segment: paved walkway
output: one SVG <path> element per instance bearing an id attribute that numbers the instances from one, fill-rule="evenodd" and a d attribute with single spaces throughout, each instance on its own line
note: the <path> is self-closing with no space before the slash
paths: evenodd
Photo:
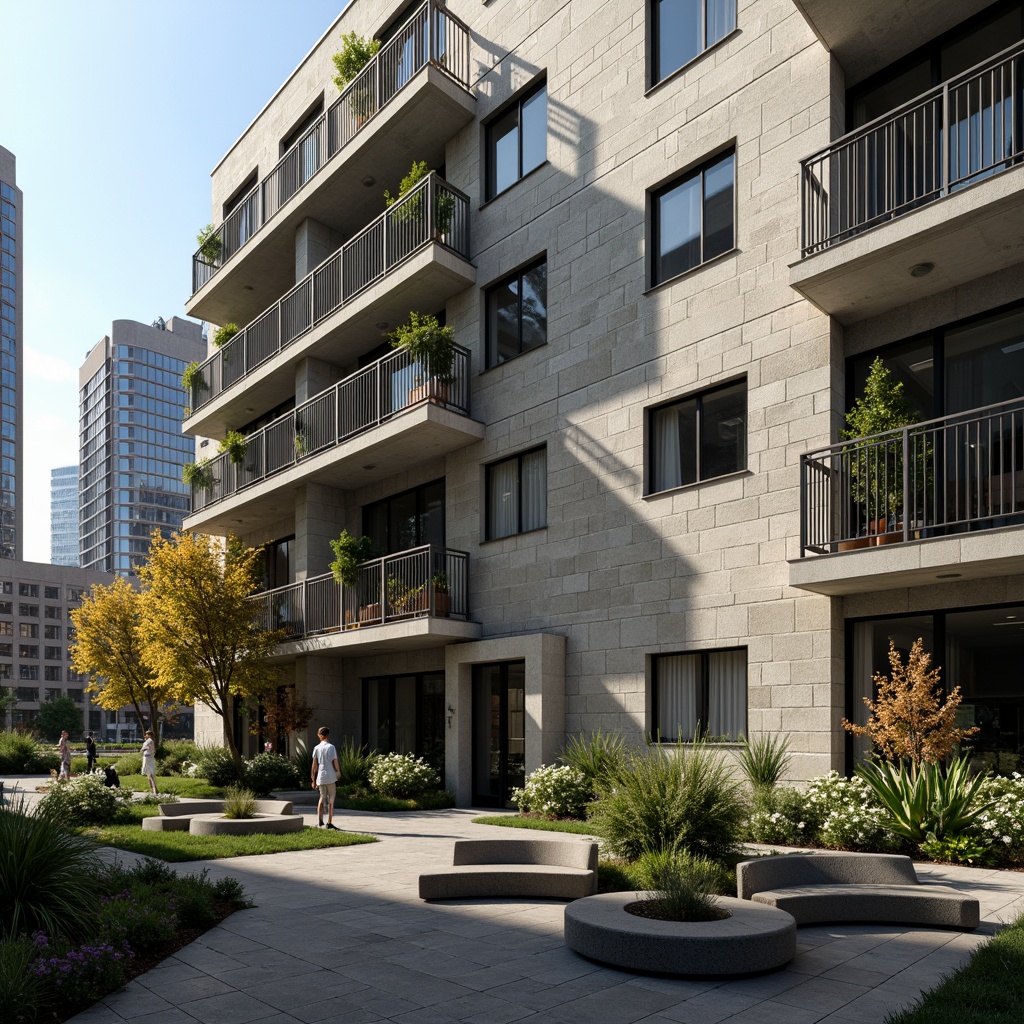
<path id="1" fill-rule="evenodd" d="M 798 957 L 783 970 L 740 980 L 693 981 L 640 976 L 594 964 L 568 950 L 562 936 L 564 902 L 454 901 L 426 905 L 416 897 L 419 871 L 450 862 L 453 839 L 494 835 L 493 828 L 471 824 L 475 812 L 457 810 L 381 815 L 338 812 L 339 826 L 378 835 L 378 844 L 209 862 L 211 877 L 233 875 L 242 881 L 257 907 L 236 914 L 116 994 L 73 1019 L 73 1024 L 291 1024 L 301 1022 L 437 1024 L 459 1020 L 493 1024 L 516 1021 L 604 1024 L 643 1022 L 786 1024 L 880 1024 L 887 1012 L 905 1005 L 962 963 L 979 942 L 1024 909 L 1024 874 L 961 868 L 921 867 L 921 877 L 976 892 L 982 904 L 983 927 L 971 934 L 894 926 L 860 925 L 807 927 L 798 932 Z M 524 839 L 534 833 L 502 833 Z"/>

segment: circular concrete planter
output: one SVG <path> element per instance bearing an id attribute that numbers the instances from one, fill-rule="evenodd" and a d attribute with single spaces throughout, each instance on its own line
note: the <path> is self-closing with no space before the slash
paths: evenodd
<path id="1" fill-rule="evenodd" d="M 728 897 L 719 898 L 719 905 L 732 916 L 712 922 L 674 922 L 651 920 L 628 913 L 624 908 L 638 900 L 636 892 L 599 894 L 574 901 L 565 908 L 564 933 L 569 948 L 591 959 L 627 969 L 678 975 L 731 975 L 752 973 L 780 967 L 794 958 L 796 947 L 796 922 L 792 916 L 773 907 Z"/>
<path id="2" fill-rule="evenodd" d="M 206 836 L 221 835 L 279 834 L 301 831 L 303 827 L 303 819 L 301 815 L 288 815 L 260 814 L 253 818 L 239 819 L 229 819 L 220 814 L 191 815 L 189 834 Z"/>

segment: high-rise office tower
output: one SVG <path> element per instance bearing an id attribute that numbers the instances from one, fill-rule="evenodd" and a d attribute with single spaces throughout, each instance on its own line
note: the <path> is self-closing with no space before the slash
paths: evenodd
<path id="1" fill-rule="evenodd" d="M 114 320 L 111 332 L 93 347 L 79 371 L 80 399 L 80 514 L 79 537 L 80 566 L 128 575 L 148 555 L 151 533 L 156 529 L 166 536 L 181 526 L 189 503 L 188 490 L 182 482 L 182 466 L 193 458 L 194 438 L 181 433 L 183 409 L 187 399 L 180 380 L 187 363 L 203 359 L 206 351 L 200 324 L 174 317 L 147 325 L 128 320 Z"/>
<path id="2" fill-rule="evenodd" d="M 57 565 L 79 566 L 78 465 L 73 465 L 51 469 L 51 499 L 50 506 L 51 528 L 51 563 Z"/>
<path id="3" fill-rule="evenodd" d="M 22 219 L 23 197 L 16 184 L 16 158 L 10 151 L 0 147 L 0 301 L 0 432 L 0 558 L 19 559 L 22 547 L 23 474 L 20 447 L 22 436 L 22 310 Z"/>

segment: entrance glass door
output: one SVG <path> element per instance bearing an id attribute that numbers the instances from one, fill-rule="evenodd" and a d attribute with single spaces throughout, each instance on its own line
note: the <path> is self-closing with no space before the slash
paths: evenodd
<path id="1" fill-rule="evenodd" d="M 473 803 L 485 806 L 509 806 L 512 788 L 523 786 L 525 781 L 525 661 L 474 666 L 473 693 Z"/>

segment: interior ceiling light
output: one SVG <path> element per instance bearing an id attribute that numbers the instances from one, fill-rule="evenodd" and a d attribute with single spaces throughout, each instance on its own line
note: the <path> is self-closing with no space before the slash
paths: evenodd
<path id="1" fill-rule="evenodd" d="M 254 290 L 252 285 L 247 284 L 243 286 L 243 290 L 247 292 L 251 292 Z"/>
<path id="2" fill-rule="evenodd" d="M 909 369 L 913 372 L 918 373 L 927 370 L 932 370 L 934 363 L 934 358 L 927 358 L 916 362 L 909 364 Z"/>
<path id="3" fill-rule="evenodd" d="M 918 278 L 926 276 L 933 271 L 935 267 L 934 263 L 928 262 L 922 262 L 909 268 L 909 272 L 912 277 Z"/>
<path id="4" fill-rule="evenodd" d="M 376 183 L 376 179 L 372 175 L 368 175 L 363 178 L 361 182 L 363 186 L 369 188 L 373 187 Z"/>
<path id="5" fill-rule="evenodd" d="M 375 325 L 378 330 L 384 331 L 388 329 L 389 325 L 389 322 L 379 322 Z"/>
<path id="6" fill-rule="evenodd" d="M 963 575 L 959 573 L 945 573 L 936 575 L 938 579 L 954 579 L 959 578 Z"/>
<path id="7" fill-rule="evenodd" d="M 365 470 L 373 470 L 376 468 L 376 464 L 367 464 L 362 467 Z"/>

